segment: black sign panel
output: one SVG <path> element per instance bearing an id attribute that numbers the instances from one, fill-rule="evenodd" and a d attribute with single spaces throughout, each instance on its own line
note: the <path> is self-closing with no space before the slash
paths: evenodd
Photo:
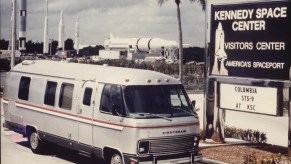
<path id="1" fill-rule="evenodd" d="M 268 79 L 289 80 L 291 63 L 291 1 L 272 2 L 248 3 L 225 5 L 212 5 L 211 10 L 210 48 L 210 75 L 216 75 L 242 77 L 248 77 L 260 79 Z"/>

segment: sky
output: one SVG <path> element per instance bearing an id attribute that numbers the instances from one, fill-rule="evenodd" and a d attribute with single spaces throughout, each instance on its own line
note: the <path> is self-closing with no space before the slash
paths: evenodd
<path id="1" fill-rule="evenodd" d="M 79 17 L 80 32 L 80 37 L 79 41 L 81 45 L 103 45 L 104 41 L 109 37 L 110 33 L 121 38 L 140 38 L 144 37 L 151 38 L 160 38 L 168 40 L 174 40 L 178 42 L 178 29 L 176 13 L 176 5 L 173 0 L 169 0 L 161 6 L 158 5 L 157 0 L 70 0 L 48 0 L 48 25 L 49 39 L 58 40 L 58 27 L 61 9 L 63 11 L 63 15 L 65 27 L 65 39 L 70 38 L 74 40 L 76 19 Z M 182 0 L 181 8 L 181 13 L 183 36 L 183 42 L 192 46 L 204 47 L 205 37 L 205 13 L 199 3 L 195 2 L 191 3 L 186 0 Z M 44 21 L 46 10 L 46 0 L 27 0 L 27 29 L 26 34 L 27 40 L 31 40 L 34 42 L 43 42 L 44 25 Z M 12 0 L 1 0 L 1 31 L 0 38 L 9 39 L 9 33 L 11 13 L 12 4 Z M 21 0 L 16 0 L 19 6 Z M 19 27 L 19 17 L 17 23 Z"/>

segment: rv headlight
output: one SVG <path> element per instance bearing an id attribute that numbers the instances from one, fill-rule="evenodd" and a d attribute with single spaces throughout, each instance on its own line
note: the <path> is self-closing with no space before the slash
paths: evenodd
<path id="1" fill-rule="evenodd" d="M 149 141 L 140 141 L 138 145 L 138 153 L 142 154 L 150 152 L 149 151 L 149 146 L 150 148 L 149 144 L 150 146 Z"/>
<path id="2" fill-rule="evenodd" d="M 194 136 L 193 140 L 194 140 L 193 148 L 198 148 L 199 144 L 200 138 L 199 136 Z"/>

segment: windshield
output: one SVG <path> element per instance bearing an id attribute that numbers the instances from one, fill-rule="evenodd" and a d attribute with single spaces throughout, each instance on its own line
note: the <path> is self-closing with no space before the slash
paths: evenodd
<path id="1" fill-rule="evenodd" d="M 134 117 L 166 117 L 181 116 L 185 116 L 194 115 L 193 106 L 189 103 L 189 99 L 182 85 L 161 85 L 159 86 L 129 86 L 125 87 L 124 92 L 125 101 L 129 116 Z"/>

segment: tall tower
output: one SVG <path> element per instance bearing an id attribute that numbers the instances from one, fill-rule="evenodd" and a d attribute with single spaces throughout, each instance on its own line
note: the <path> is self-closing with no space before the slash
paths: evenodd
<path id="1" fill-rule="evenodd" d="M 58 50 L 64 50 L 64 32 L 65 26 L 63 20 L 63 11 L 61 11 L 59 25 L 59 29 L 58 33 L 59 31 L 58 38 Z"/>
<path id="2" fill-rule="evenodd" d="M 47 55 L 49 51 L 48 52 L 49 47 L 48 38 L 48 0 L 46 0 L 46 14 L 44 22 L 44 34 L 43 49 L 43 54 Z"/>
<path id="3" fill-rule="evenodd" d="M 26 38 L 26 21 L 27 9 L 26 11 L 27 7 L 27 1 L 25 0 L 21 0 L 20 7 L 19 15 L 20 17 L 19 37 L 19 49 L 23 55 L 24 52 L 25 54 L 26 46 L 25 48 Z"/>
<path id="4" fill-rule="evenodd" d="M 75 45 L 76 53 L 78 56 L 79 52 L 79 18 L 78 16 L 76 22 L 75 37 Z"/>

